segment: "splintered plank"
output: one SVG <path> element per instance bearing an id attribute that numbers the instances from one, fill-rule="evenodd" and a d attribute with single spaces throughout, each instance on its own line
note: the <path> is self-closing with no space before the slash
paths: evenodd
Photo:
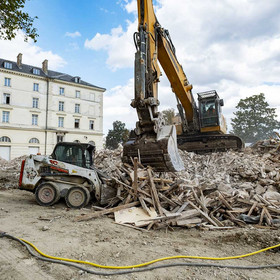
<path id="1" fill-rule="evenodd" d="M 252 214 L 254 210 L 257 206 L 257 204 L 259 203 L 255 202 L 254 203 L 250 209 L 247 215 L 250 216 L 252 215 L 250 214 Z"/>
<path id="2" fill-rule="evenodd" d="M 229 210 L 233 210 L 233 209 L 229 203 L 227 201 L 222 194 L 223 193 L 219 193 L 219 198 L 222 202 Z"/>
<path id="3" fill-rule="evenodd" d="M 195 188 L 191 188 L 192 191 L 195 199 L 197 202 L 202 208 L 205 213 L 209 212 L 208 211 L 204 204 L 203 203 L 198 197 L 194 189 Z"/>
<path id="4" fill-rule="evenodd" d="M 136 201 L 131 203 L 122 205 L 107 209 L 93 213 L 82 216 L 79 216 L 75 218 L 75 221 L 79 221 L 78 222 L 82 221 L 86 221 L 99 217 L 99 216 L 108 214 L 117 211 L 139 205 L 140 204 L 139 201 Z"/>
<path id="5" fill-rule="evenodd" d="M 154 183 L 152 174 L 151 169 L 149 166 L 147 170 L 150 183 L 151 188 L 151 192 L 155 202 L 155 205 L 157 209 L 161 216 L 163 216 L 163 212 L 162 209 L 158 195 L 157 190 Z"/>
<path id="6" fill-rule="evenodd" d="M 136 200 L 137 195 L 138 181 L 138 159 L 136 156 L 134 159 L 134 172 L 133 185 L 134 197 Z"/>
<path id="7" fill-rule="evenodd" d="M 147 206 L 143 198 L 144 197 L 139 196 L 141 197 L 138 198 L 143 209 L 150 217 L 151 215 L 151 214 L 150 210 Z"/>
<path id="8" fill-rule="evenodd" d="M 255 202 L 250 201 L 243 199 L 238 198 L 237 201 L 248 205 L 254 205 Z M 280 214 L 280 209 L 278 208 L 277 208 L 270 206 L 265 207 L 270 211 L 275 213 Z M 264 205 L 261 203 L 257 203 L 257 207 L 261 207 L 261 209 Z"/>
<path id="9" fill-rule="evenodd" d="M 188 201 L 190 205 L 198 211 L 208 222 L 215 226 L 218 226 L 217 223 L 210 218 L 207 213 L 204 212 L 200 209 L 194 204 L 190 201 Z"/>

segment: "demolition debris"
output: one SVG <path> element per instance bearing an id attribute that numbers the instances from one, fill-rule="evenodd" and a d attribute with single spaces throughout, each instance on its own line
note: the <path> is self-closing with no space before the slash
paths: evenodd
<path id="1" fill-rule="evenodd" d="M 116 195 L 105 208 L 98 206 L 92 206 L 92 212 L 77 216 L 75 221 L 84 221 L 105 215 L 111 215 L 117 223 L 142 230 L 146 230 L 177 226 L 189 228 L 196 227 L 210 229 L 227 229 L 235 227 L 244 227 L 250 224 L 259 228 L 277 228 L 280 224 L 280 164 L 279 143 L 274 141 L 270 142 L 261 141 L 251 148 L 247 148 L 242 152 L 229 151 L 221 153 L 214 153 L 202 155 L 180 151 L 185 167 L 184 171 L 176 173 L 162 173 L 154 172 L 151 167 L 145 167 L 141 165 L 141 158 L 131 159 L 131 164 L 121 163 L 122 148 L 114 151 L 108 150 L 97 152 L 94 165 L 111 179 L 103 179 L 116 189 Z M 1 187 L 16 187 L 22 157 L 11 161 L 1 160 L 0 177 Z"/>
<path id="2" fill-rule="evenodd" d="M 107 150 L 97 153 L 95 165 L 113 179 L 118 193 L 106 209 L 98 208 L 92 213 L 77 217 L 76 221 L 83 221 L 113 213 L 117 223 L 126 224 L 147 229 L 177 226 L 188 227 L 202 227 L 212 229 L 228 229 L 236 226 L 243 227 L 250 223 L 260 228 L 273 228 L 278 226 L 280 222 L 280 195 L 279 191 L 280 173 L 278 146 L 272 145 L 266 153 L 253 152 L 261 147 L 260 146 L 240 152 L 231 151 L 201 155 L 181 151 L 181 156 L 184 162 L 186 170 L 179 173 L 155 173 L 150 167 L 146 168 L 141 165 L 141 159 L 131 159 L 131 165 L 121 163 L 121 149 L 114 151 Z"/>

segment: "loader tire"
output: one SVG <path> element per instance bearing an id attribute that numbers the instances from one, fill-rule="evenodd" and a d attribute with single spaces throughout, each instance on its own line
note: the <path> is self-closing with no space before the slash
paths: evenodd
<path id="1" fill-rule="evenodd" d="M 90 198 L 90 194 L 88 190 L 84 187 L 74 186 L 69 189 L 65 197 L 65 200 L 68 207 L 71 208 L 77 209 L 85 207 L 89 202 Z"/>
<path id="2" fill-rule="evenodd" d="M 46 182 L 42 183 L 36 188 L 35 195 L 36 200 L 39 205 L 44 206 L 50 206 L 54 204 L 59 200 L 60 196 L 58 188 L 53 183 L 49 182 Z"/>

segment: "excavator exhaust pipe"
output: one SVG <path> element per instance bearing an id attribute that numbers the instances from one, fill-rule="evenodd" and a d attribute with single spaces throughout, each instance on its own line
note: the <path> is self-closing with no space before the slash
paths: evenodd
<path id="1" fill-rule="evenodd" d="M 176 172 L 184 170 L 184 165 L 182 160 L 179 154 L 177 146 L 177 140 L 176 129 L 174 125 L 170 125 L 168 126 L 164 126 L 159 130 L 158 134 L 148 134 L 134 137 L 129 139 L 127 143 L 124 144 L 123 153 L 123 157 L 122 159 L 124 163 L 132 164 L 133 158 L 137 157 L 143 166 L 151 166 L 155 171 L 162 172 Z"/>

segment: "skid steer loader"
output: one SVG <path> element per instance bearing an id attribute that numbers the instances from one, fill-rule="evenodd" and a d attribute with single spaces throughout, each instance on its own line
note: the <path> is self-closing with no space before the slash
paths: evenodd
<path id="1" fill-rule="evenodd" d="M 93 159 L 95 150 L 95 146 L 83 143 L 61 142 L 55 146 L 53 153 L 49 156 L 43 155 L 31 155 L 27 157 L 22 162 L 19 183 L 19 189 L 34 192 L 37 203 L 43 206 L 49 206 L 55 204 L 60 198 L 64 198 L 68 207 L 73 208 L 81 208 L 86 206 L 93 197 L 102 204 L 106 204 L 116 195 L 116 191 L 108 177 L 93 166 Z"/>

